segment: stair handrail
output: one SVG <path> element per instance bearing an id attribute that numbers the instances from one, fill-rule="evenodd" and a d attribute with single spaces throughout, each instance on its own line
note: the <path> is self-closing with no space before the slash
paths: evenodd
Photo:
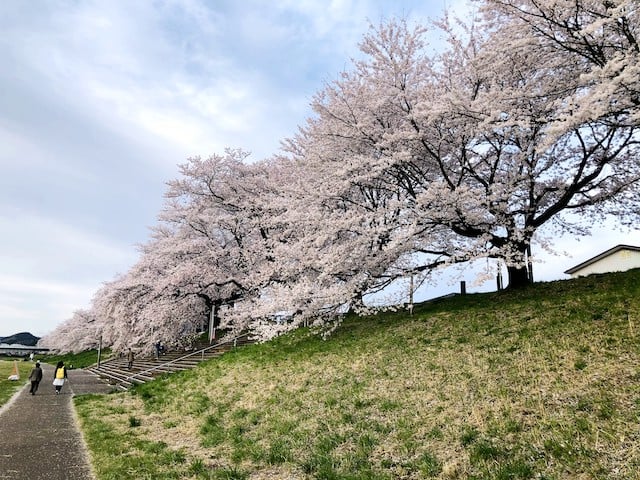
<path id="1" fill-rule="evenodd" d="M 142 371 L 136 373 L 132 375 L 125 377 L 124 381 L 129 381 L 133 379 L 138 376 L 142 376 L 143 374 L 151 372 L 160 368 L 167 365 L 178 362 L 181 360 L 194 356 L 198 354 L 203 355 L 207 351 L 233 342 L 233 347 L 236 347 L 238 340 L 244 337 L 248 337 L 249 333 L 245 333 L 232 338 L 228 340 L 219 342 L 199 350 L 195 351 L 172 360 Z"/>

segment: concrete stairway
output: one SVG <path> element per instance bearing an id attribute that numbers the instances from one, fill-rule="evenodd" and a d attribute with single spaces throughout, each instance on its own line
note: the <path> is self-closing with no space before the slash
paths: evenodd
<path id="1" fill-rule="evenodd" d="M 102 362 L 99 366 L 95 365 L 85 369 L 99 376 L 117 388 L 124 391 L 136 384 L 142 384 L 164 374 L 185 370 L 193 368 L 202 361 L 216 358 L 233 349 L 243 345 L 253 343 L 246 334 L 229 339 L 223 339 L 219 342 L 212 345 L 204 342 L 199 342 L 189 351 L 170 351 L 163 354 L 158 358 L 152 357 L 141 357 L 134 360 L 132 369 L 128 369 L 126 356 L 114 358 Z"/>

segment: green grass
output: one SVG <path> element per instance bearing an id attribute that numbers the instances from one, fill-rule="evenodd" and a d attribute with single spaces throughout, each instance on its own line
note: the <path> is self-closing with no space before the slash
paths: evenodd
<path id="1" fill-rule="evenodd" d="M 28 376 L 35 363 L 30 362 L 26 362 L 21 359 L 16 359 L 14 360 L 0 360 L 0 406 L 4 405 L 14 394 L 28 382 Z M 14 381 L 8 380 L 8 377 L 13 374 L 14 368 L 14 361 L 17 366 L 20 377 L 19 381 Z"/>
<path id="2" fill-rule="evenodd" d="M 262 345 L 244 347 L 189 371 L 161 378 L 123 394 L 81 397 L 75 401 L 99 480 L 110 478 L 260 479 L 275 478 L 361 480 L 452 478 L 484 480 L 550 479 L 640 479 L 640 358 L 640 270 L 618 274 L 600 275 L 576 280 L 537 284 L 524 290 L 457 297 L 416 307 L 411 317 L 404 313 L 385 313 L 365 318 L 349 317 L 328 341 L 303 329 Z"/>
<path id="3" fill-rule="evenodd" d="M 54 365 L 59 361 L 63 361 L 68 369 L 80 368 L 84 368 L 97 363 L 97 349 L 76 353 L 70 353 L 59 355 L 48 354 L 44 355 L 40 354 L 36 355 L 36 360 Z M 101 358 L 103 360 L 109 357 L 111 353 L 110 349 L 104 349 L 101 353 Z"/>

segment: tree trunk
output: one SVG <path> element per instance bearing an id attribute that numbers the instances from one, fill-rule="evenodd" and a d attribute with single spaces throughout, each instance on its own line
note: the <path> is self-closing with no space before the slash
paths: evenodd
<path id="1" fill-rule="evenodd" d="M 222 303 L 221 301 L 215 301 L 213 305 L 213 328 L 217 328 L 220 326 L 221 320 L 220 314 L 219 314 Z"/>
<path id="2" fill-rule="evenodd" d="M 521 288 L 531 283 L 530 277 L 527 269 L 525 264 L 520 266 L 507 266 L 508 276 L 508 281 L 509 283 L 507 288 L 510 289 Z"/>

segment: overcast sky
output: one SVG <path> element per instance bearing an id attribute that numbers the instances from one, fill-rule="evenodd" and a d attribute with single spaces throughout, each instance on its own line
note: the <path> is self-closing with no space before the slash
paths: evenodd
<path id="1" fill-rule="evenodd" d="M 0 3 L 0 174 L 0 337 L 27 330 L 39 337 L 49 332 L 79 309 L 88 307 L 93 294 L 102 283 L 127 270 L 137 259 L 136 244 L 144 243 L 162 205 L 165 182 L 177 175 L 176 165 L 193 156 L 220 153 L 227 147 L 243 147 L 257 160 L 277 152 L 280 140 L 292 134 L 310 113 L 308 105 L 313 94 L 348 66 L 368 25 L 396 15 L 423 22 L 437 17 L 446 6 L 466 15 L 464 0 L 333 0 L 271 0 L 165 0 L 156 1 L 104 0 L 88 1 L 5 0 Z M 622 235 L 608 229 L 598 237 L 570 247 L 571 253 L 538 268 L 540 279 L 565 278 L 563 270 L 618 243 L 640 244 L 640 234 Z M 422 292 L 425 297 L 438 295 L 437 288 Z"/>

